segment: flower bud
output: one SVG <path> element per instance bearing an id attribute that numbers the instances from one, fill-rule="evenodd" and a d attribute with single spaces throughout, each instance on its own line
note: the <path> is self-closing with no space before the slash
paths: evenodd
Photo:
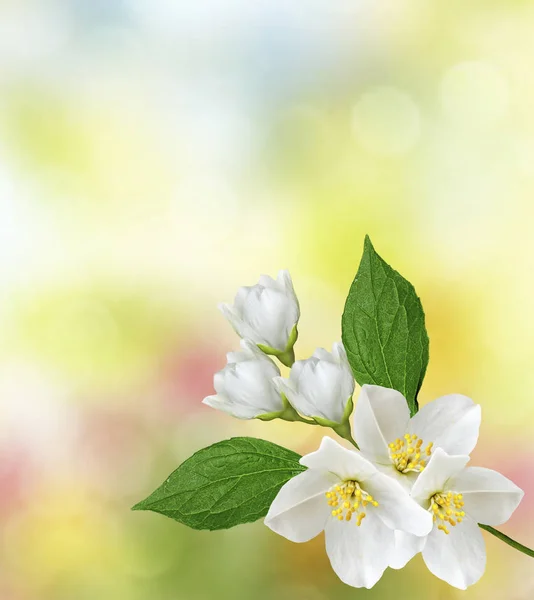
<path id="1" fill-rule="evenodd" d="M 303 415 L 314 419 L 318 424 L 335 428 L 347 422 L 353 407 L 352 400 L 352 395 L 354 391 L 354 378 L 343 346 L 340 342 L 334 344 L 331 353 L 322 348 L 317 349 L 311 358 L 295 362 L 292 368 L 288 380 L 281 377 L 275 377 L 275 383 L 278 389 L 287 399 L 294 409 Z"/>
<path id="2" fill-rule="evenodd" d="M 217 393 L 204 399 L 203 403 L 241 419 L 263 418 L 267 420 L 278 416 L 285 410 L 287 405 L 274 385 L 273 378 L 280 375 L 280 371 L 273 361 L 267 356 L 250 340 L 241 340 L 242 351 L 227 353 L 227 365 L 214 376 L 214 386 Z"/>
<path id="3" fill-rule="evenodd" d="M 251 340 L 265 353 L 277 356 L 282 363 L 290 366 L 294 361 L 293 347 L 297 338 L 297 325 L 300 315 L 300 309 L 289 272 L 284 270 L 279 272 L 277 280 L 265 275 L 260 276 L 259 283 L 253 286 L 239 288 L 233 306 L 228 304 L 220 304 L 219 308 L 241 338 Z"/>

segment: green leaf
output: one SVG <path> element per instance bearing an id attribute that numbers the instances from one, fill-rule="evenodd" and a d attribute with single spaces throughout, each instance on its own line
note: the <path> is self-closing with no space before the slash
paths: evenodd
<path id="1" fill-rule="evenodd" d="M 363 254 L 358 271 L 348 295 L 342 320 L 342 339 L 356 380 L 360 385 L 373 384 L 398 390 L 406 397 L 412 416 L 418 411 L 417 395 L 422 384 L 429 358 L 429 343 L 422 306 L 413 286 L 396 271 L 389 266 L 375 251 L 370 239 L 366 235 Z"/>
<path id="2" fill-rule="evenodd" d="M 197 452 L 176 469 L 164 483 L 146 499 L 134 506 L 132 510 L 150 510 L 174 519 L 194 529 L 225 529 L 244 523 L 252 522 L 266 515 L 271 504 L 281 487 L 293 477 L 307 469 L 299 464 L 300 455 L 277 445 L 257 438 L 239 437 L 217 443 Z"/>

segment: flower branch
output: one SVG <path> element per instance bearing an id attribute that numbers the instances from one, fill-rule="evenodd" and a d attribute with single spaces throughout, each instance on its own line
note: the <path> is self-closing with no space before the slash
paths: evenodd
<path id="1" fill-rule="evenodd" d="M 529 548 L 518 542 L 514 540 L 505 534 L 488 525 L 480 524 L 479 523 L 479 527 L 493 535 L 513 548 L 526 555 L 534 558 L 534 550 Z"/>

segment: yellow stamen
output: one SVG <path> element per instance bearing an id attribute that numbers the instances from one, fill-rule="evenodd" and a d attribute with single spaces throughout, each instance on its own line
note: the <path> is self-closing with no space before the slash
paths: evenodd
<path id="1" fill-rule="evenodd" d="M 370 494 L 363 489 L 357 481 L 349 480 L 332 487 L 329 491 L 325 493 L 328 505 L 334 507 L 330 515 L 340 521 L 351 521 L 354 513 L 355 517 L 356 525 L 360 526 L 365 514 L 361 509 L 368 505 L 375 507 L 379 507 L 379 502 Z"/>
<path id="2" fill-rule="evenodd" d="M 462 522 L 462 517 L 465 516 L 465 511 L 458 511 L 458 507 L 461 502 L 459 498 L 462 494 L 456 494 L 450 490 L 446 492 L 437 493 L 431 498 L 429 510 L 433 513 L 433 521 L 437 524 L 437 528 L 446 534 L 450 533 L 448 525 L 455 527 Z"/>
<path id="3" fill-rule="evenodd" d="M 433 443 L 429 443 L 423 451 L 424 441 L 415 434 L 410 434 L 406 433 L 402 439 L 398 439 L 388 444 L 390 457 L 397 470 L 402 473 L 406 473 L 411 471 L 420 472 L 426 467 L 426 461 L 432 452 Z M 421 460 L 424 455 L 425 460 Z"/>

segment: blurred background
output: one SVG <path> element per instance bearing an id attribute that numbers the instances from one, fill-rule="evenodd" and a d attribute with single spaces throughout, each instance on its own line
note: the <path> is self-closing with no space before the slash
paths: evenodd
<path id="1" fill-rule="evenodd" d="M 379 0 L 120 0 L 1 0 L 0 19 L 0 600 L 194 600 L 231 598 L 327 600 L 331 598 L 494 599 L 518 600 L 534 597 L 532 561 L 488 535 L 488 570 L 479 584 L 462 593 L 432 577 L 417 556 L 403 572 L 388 571 L 373 591 L 355 590 L 340 583 L 329 567 L 322 537 L 299 546 L 275 535 L 260 522 L 221 532 L 195 532 L 155 514 L 129 511 L 194 450 L 236 434 L 263 437 L 303 453 L 316 447 L 321 433 L 300 424 L 240 422 L 202 405 L 201 399 L 212 392 L 212 376 L 239 341 L 216 308 L 218 301 L 231 301 L 239 285 L 253 285 L 260 274 L 290 268 L 302 307 L 298 358 L 340 339 L 340 314 L 368 232 L 383 257 L 412 282 L 423 300 L 431 342 L 431 361 L 421 396 L 423 403 L 445 393 L 462 392 L 483 405 L 483 429 L 472 463 L 500 470 L 528 492 L 504 531 L 534 547 L 533 419 L 534 169 L 534 36 L 534 2 L 525 0 Z"/>

